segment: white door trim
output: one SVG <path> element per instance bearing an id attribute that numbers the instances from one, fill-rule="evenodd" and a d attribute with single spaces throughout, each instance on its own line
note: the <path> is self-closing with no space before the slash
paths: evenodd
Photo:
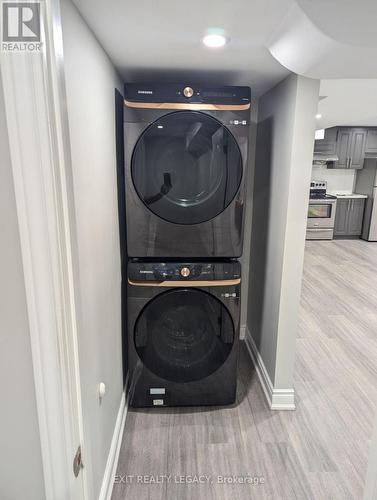
<path id="1" fill-rule="evenodd" d="M 5 99 L 6 113 L 18 218 L 29 321 L 34 377 L 46 496 L 47 500 L 77 500 L 88 499 L 85 467 L 76 479 L 73 473 L 73 458 L 78 445 L 82 445 L 85 463 L 77 340 L 77 316 L 75 292 L 75 242 L 68 119 L 64 108 L 65 96 L 59 0 L 45 0 L 41 5 L 43 20 L 42 26 L 44 53 L 1 53 L 1 70 Z"/>
<path id="2" fill-rule="evenodd" d="M 114 430 L 109 452 L 106 465 L 99 496 L 99 500 L 111 500 L 119 458 L 125 424 L 128 408 L 128 400 L 125 390 L 122 395 Z M 126 379 L 125 387 L 129 386 Z"/>

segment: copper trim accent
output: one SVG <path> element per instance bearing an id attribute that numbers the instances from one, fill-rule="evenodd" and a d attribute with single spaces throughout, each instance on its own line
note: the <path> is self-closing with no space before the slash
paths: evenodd
<path id="1" fill-rule="evenodd" d="M 128 283 L 133 286 L 154 287 L 179 287 L 183 288 L 192 287 L 203 287 L 226 286 L 232 286 L 237 285 L 241 283 L 241 279 L 239 278 L 237 279 L 225 280 L 203 281 L 200 280 L 184 281 L 136 281 L 128 279 Z"/>
<path id="2" fill-rule="evenodd" d="M 195 103 L 160 103 L 134 102 L 124 99 L 124 105 L 130 108 L 145 109 L 162 109 L 195 110 L 205 110 L 224 111 L 228 110 L 231 111 L 244 110 L 248 110 L 251 105 L 250 103 L 237 105 L 219 104 Z"/>

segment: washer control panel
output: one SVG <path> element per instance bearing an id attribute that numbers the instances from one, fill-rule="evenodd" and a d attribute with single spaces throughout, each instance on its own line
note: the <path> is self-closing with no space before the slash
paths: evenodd
<path id="1" fill-rule="evenodd" d="M 191 272 L 190 268 L 186 267 L 183 267 L 180 271 L 180 273 L 182 277 L 186 278 L 190 276 Z"/>
<path id="2" fill-rule="evenodd" d="M 205 262 L 184 263 L 170 262 L 159 263 L 153 262 L 148 262 L 130 261 L 128 267 L 128 277 L 130 281 L 187 281 L 191 280 L 198 281 L 229 280 L 241 278 L 241 267 L 239 261 L 209 263 Z"/>

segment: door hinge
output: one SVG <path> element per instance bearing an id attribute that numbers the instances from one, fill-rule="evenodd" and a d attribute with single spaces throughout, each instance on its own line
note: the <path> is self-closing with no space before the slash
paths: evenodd
<path id="1" fill-rule="evenodd" d="M 75 477 L 77 477 L 80 471 L 84 466 L 82 460 L 82 455 L 81 446 L 79 446 L 75 455 L 73 462 L 73 470 Z"/>

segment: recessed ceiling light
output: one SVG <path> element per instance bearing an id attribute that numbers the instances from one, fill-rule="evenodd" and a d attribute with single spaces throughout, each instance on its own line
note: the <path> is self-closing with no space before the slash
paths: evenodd
<path id="1" fill-rule="evenodd" d="M 315 116 L 316 119 L 321 119 L 322 118 L 322 114 L 321 113 L 317 113 Z"/>
<path id="2" fill-rule="evenodd" d="M 226 44 L 227 40 L 225 36 L 221 34 L 215 33 L 210 33 L 205 36 L 202 41 L 205 46 L 212 48 L 218 48 L 222 47 Z"/>

